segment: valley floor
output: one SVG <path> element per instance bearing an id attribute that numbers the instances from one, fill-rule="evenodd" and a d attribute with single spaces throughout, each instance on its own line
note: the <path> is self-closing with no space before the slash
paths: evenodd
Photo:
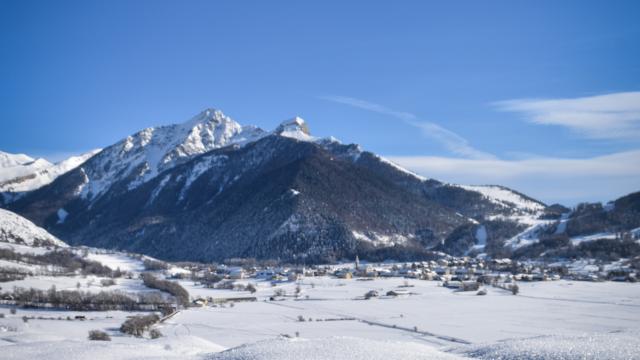
<path id="1" fill-rule="evenodd" d="M 395 278 L 366 281 L 321 277 L 305 279 L 297 283 L 286 282 L 272 287 L 270 282 L 250 281 L 257 285 L 258 292 L 207 289 L 190 281 L 180 281 L 193 297 L 214 298 L 255 296 L 258 301 L 192 308 L 181 311 L 157 327 L 165 336 L 154 340 L 120 335 L 118 327 L 131 313 L 116 311 L 88 313 L 21 309 L 12 315 L 7 307 L 0 310 L 6 316 L 0 319 L 0 350 L 3 359 L 24 359 L 53 358 L 58 354 L 67 359 L 179 358 L 246 359 L 328 359 L 477 358 L 530 359 L 577 358 L 640 359 L 640 284 L 605 282 L 600 283 L 567 281 L 520 283 L 520 294 L 514 295 L 501 289 L 488 287 L 486 296 L 477 296 L 475 292 L 458 292 L 439 286 L 437 282 Z M 86 336 L 91 329 L 104 330 L 112 336 L 112 342 L 89 341 Z M 406 289 L 411 294 L 397 297 L 384 296 L 389 290 Z M 270 300 L 278 289 L 292 295 L 300 288 L 300 296 L 280 296 Z M 364 301 L 363 294 L 375 289 L 381 296 Z M 75 320 L 76 315 L 86 316 L 86 320 Z"/>

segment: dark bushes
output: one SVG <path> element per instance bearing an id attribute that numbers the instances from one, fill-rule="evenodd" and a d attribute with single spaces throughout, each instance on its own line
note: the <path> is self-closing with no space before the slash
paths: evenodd
<path id="1" fill-rule="evenodd" d="M 151 329 L 149 333 L 149 334 L 152 339 L 156 339 L 163 336 L 159 329 Z"/>
<path id="2" fill-rule="evenodd" d="M 254 293 L 257 291 L 256 286 L 250 283 L 245 287 L 246 292 L 247 291 L 248 291 L 253 294 Z"/>
<path id="3" fill-rule="evenodd" d="M 100 280 L 101 286 L 106 287 L 112 286 L 116 284 L 114 280 L 112 279 L 102 279 Z"/>
<path id="4" fill-rule="evenodd" d="M 106 341 L 111 341 L 111 339 L 109 335 L 105 332 L 100 330 L 92 330 L 90 331 L 89 332 L 89 337 L 88 335 L 89 340 Z"/>
<path id="5" fill-rule="evenodd" d="M 149 259 L 143 259 L 143 264 L 146 270 L 152 271 L 161 270 L 167 270 L 169 267 L 167 263 L 160 261 Z"/>
<path id="6" fill-rule="evenodd" d="M 139 316 L 135 316 L 128 319 L 121 325 L 120 330 L 121 332 L 139 337 L 143 335 L 144 331 L 160 320 L 157 314 L 150 314 L 152 315 Z"/>

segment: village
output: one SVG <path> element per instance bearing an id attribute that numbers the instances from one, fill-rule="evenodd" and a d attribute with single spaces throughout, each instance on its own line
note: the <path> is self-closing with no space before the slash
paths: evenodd
<path id="1" fill-rule="evenodd" d="M 328 265 L 252 266 L 212 265 L 191 263 L 180 265 L 185 271 L 168 274 L 167 278 L 184 281 L 189 280 L 196 286 L 208 289 L 229 290 L 240 292 L 249 292 L 250 296 L 208 297 L 194 297 L 192 305 L 201 306 L 207 304 L 213 305 L 226 302 L 256 301 L 257 284 L 263 287 L 268 284 L 274 288 L 274 293 L 267 298 L 273 300 L 289 297 L 300 298 L 300 286 L 296 287 L 293 294 L 287 294 L 277 285 L 301 283 L 304 279 L 327 278 L 357 281 L 370 281 L 376 279 L 410 279 L 436 282 L 441 286 L 457 291 L 476 291 L 478 295 L 485 295 L 486 291 L 483 287 L 489 286 L 510 291 L 515 295 L 519 292 L 518 282 L 527 282 L 567 280 L 597 282 L 609 281 L 622 282 L 638 282 L 638 273 L 628 262 L 620 261 L 613 263 L 596 263 L 592 261 L 561 261 L 550 263 L 504 259 L 485 259 L 447 256 L 437 260 L 398 263 L 394 262 L 372 263 L 360 260 L 357 256 L 355 261 Z M 402 296 L 411 294 L 410 290 L 399 288 L 380 295 L 375 289 L 367 292 L 362 296 L 367 299 L 379 296 Z"/>

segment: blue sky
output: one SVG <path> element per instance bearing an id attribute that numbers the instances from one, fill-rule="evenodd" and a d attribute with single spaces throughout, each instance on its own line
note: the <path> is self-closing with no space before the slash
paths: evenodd
<path id="1" fill-rule="evenodd" d="M 108 145 L 137 130 L 154 125 L 182 122 L 206 107 L 217 107 L 239 122 L 272 129 L 282 120 L 298 115 L 306 119 L 314 136 L 334 136 L 345 142 L 356 142 L 423 175 L 452 182 L 477 184 L 496 183 L 507 185 L 544 201 L 571 204 L 581 201 L 606 200 L 640 189 L 640 11 L 639 1 L 400 1 L 392 2 L 358 1 L 278 2 L 256 1 L 0 1 L 0 150 L 38 155 L 58 160 L 66 155 Z"/>

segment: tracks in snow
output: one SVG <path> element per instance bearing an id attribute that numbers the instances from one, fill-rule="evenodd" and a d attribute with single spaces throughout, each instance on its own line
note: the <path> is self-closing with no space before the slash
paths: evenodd
<path id="1" fill-rule="evenodd" d="M 472 344 L 469 341 L 459 338 L 446 335 L 442 335 L 426 331 L 417 330 L 416 328 L 412 328 L 400 326 L 394 324 L 390 324 L 377 321 L 368 320 L 351 314 L 346 314 L 330 311 L 325 308 L 316 307 L 315 310 L 321 310 L 331 315 L 354 319 L 362 323 L 373 326 L 377 326 L 395 330 L 403 331 L 433 338 L 451 343 L 468 345 Z M 300 310 L 307 310 L 306 308 L 302 307 L 285 304 L 281 304 L 274 302 L 267 301 L 264 303 Z"/>

